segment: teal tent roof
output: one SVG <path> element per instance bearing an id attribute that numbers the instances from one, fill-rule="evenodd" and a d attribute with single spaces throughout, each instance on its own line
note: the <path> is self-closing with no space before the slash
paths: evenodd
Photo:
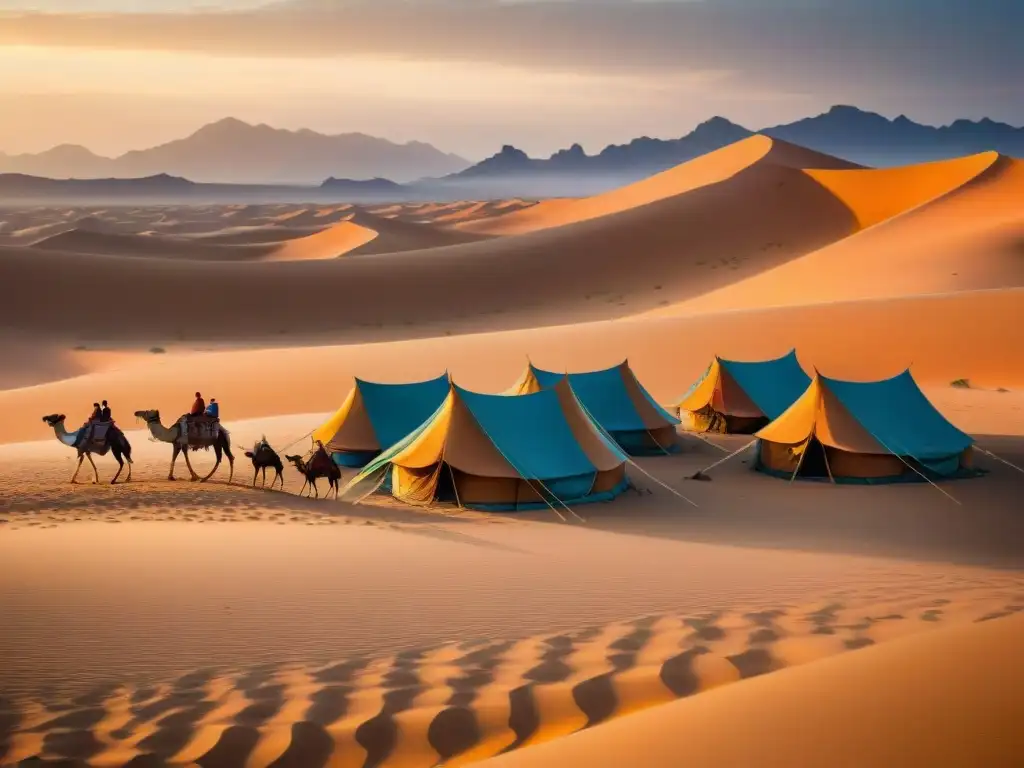
<path id="1" fill-rule="evenodd" d="M 379 383 L 356 379 L 356 383 L 375 434 L 381 446 L 385 448 L 396 444 L 430 418 L 447 396 L 449 389 L 448 373 L 428 381 L 409 383 Z"/>
<path id="2" fill-rule="evenodd" d="M 547 480 L 595 473 L 597 469 L 584 452 L 566 420 L 556 391 L 549 389 L 517 397 L 476 393 L 455 386 L 456 390 L 478 424 L 505 458 L 521 476 L 527 479 Z M 604 443 L 625 463 L 626 457 L 616 445 L 601 436 Z"/>
<path id="3" fill-rule="evenodd" d="M 663 409 L 637 380 L 636 384 L 645 403 L 636 403 L 627 388 L 623 376 L 632 374 L 625 364 L 600 371 L 564 374 L 539 369 L 531 364 L 532 371 L 539 385 L 548 390 L 566 375 L 574 392 L 588 414 L 609 432 L 643 431 L 648 428 L 637 408 L 646 404 L 668 425 L 678 424 L 679 420 Z"/>
<path id="4" fill-rule="evenodd" d="M 718 358 L 719 364 L 733 379 L 768 419 L 776 419 L 789 408 L 804 392 L 812 381 L 800 365 L 794 349 L 785 355 L 776 359 L 752 362 L 735 361 Z"/>
<path id="5" fill-rule="evenodd" d="M 973 439 L 953 425 L 936 409 L 919 388 L 908 369 L 893 378 L 871 382 L 853 382 L 821 377 L 822 381 L 866 431 L 885 448 L 895 455 L 911 457 L 921 462 L 943 459 L 962 452 L 973 444 Z"/>

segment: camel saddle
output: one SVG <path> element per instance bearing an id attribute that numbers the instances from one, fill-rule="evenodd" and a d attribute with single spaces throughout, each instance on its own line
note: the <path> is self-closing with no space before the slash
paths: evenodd
<path id="1" fill-rule="evenodd" d="M 220 423 L 218 418 L 204 415 L 198 416 L 185 415 L 179 421 L 182 428 L 181 434 L 187 436 L 185 442 L 189 445 L 213 445 L 217 440 L 221 431 Z"/>
<path id="2" fill-rule="evenodd" d="M 98 455 L 105 455 L 109 449 L 108 437 L 113 437 L 117 430 L 112 421 L 87 421 L 79 431 L 77 438 L 73 447 Z"/>
<path id="3" fill-rule="evenodd" d="M 309 454 L 307 454 L 306 465 L 309 470 L 315 472 L 325 475 L 329 474 L 334 467 L 334 462 L 330 455 L 325 450 L 318 447 Z"/>

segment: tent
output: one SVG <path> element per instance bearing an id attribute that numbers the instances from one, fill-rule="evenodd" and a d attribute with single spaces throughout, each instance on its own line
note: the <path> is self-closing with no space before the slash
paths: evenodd
<path id="1" fill-rule="evenodd" d="M 400 441 L 429 418 L 449 393 L 448 373 L 428 381 L 395 384 L 371 382 L 356 378 L 352 389 L 340 409 L 313 433 L 313 440 L 322 442 L 338 464 L 348 467 L 362 467 L 383 451 Z"/>
<path id="2" fill-rule="evenodd" d="M 372 462 L 345 488 L 345 495 L 357 490 L 360 497 L 383 487 L 395 497 L 412 504 L 429 504 L 436 500 L 456 502 L 458 506 L 495 511 L 512 511 L 570 505 L 612 499 L 628 487 L 625 472 L 626 455 L 588 418 L 571 388 L 564 384 L 521 397 L 473 393 L 452 384 L 442 404 L 424 424 Z"/>
<path id="3" fill-rule="evenodd" d="M 704 374 L 678 403 L 678 410 L 685 429 L 698 432 L 750 434 L 778 417 L 804 393 L 811 380 L 800 365 L 794 349 L 780 358 L 753 362 L 727 360 L 716 356 Z"/>
<path id="4" fill-rule="evenodd" d="M 506 394 L 519 395 L 537 392 L 552 387 L 567 377 L 570 385 L 587 413 L 631 455 L 661 455 L 679 450 L 675 428 L 679 421 L 659 405 L 640 383 L 626 361 L 619 365 L 605 370 L 568 374 L 546 371 L 530 364 L 517 382 Z"/>
<path id="5" fill-rule="evenodd" d="M 886 482 L 977 475 L 971 468 L 973 440 L 946 420 L 927 399 L 908 370 L 890 379 L 870 382 L 854 382 L 832 379 L 816 374 L 804 393 L 780 416 L 758 432 L 756 469 L 783 477 L 830 478 L 837 482 Z"/>

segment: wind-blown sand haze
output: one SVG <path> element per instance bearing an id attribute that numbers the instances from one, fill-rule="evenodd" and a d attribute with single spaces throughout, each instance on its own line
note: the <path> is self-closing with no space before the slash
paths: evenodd
<path id="1" fill-rule="evenodd" d="M 44 208 L 0 210 L 0 281 L 9 289 L 0 303 L 0 617 L 0 765 L 33 759 L 87 765 L 319 766 L 716 765 L 1016 765 L 1024 750 L 1014 726 L 1024 713 L 1013 652 L 1024 632 L 1024 520 L 1017 501 L 1024 486 L 1024 219 L 1022 162 L 992 153 L 915 166 L 875 170 L 757 135 L 629 186 L 589 198 L 374 205 L 235 205 Z M 709 470 L 751 437 L 680 435 L 679 454 L 639 458 L 626 469 L 633 488 L 609 503 L 502 515 L 446 506 L 410 507 L 382 495 L 360 501 L 300 498 L 301 477 L 288 465 L 283 492 L 256 487 L 245 451 L 264 435 L 280 453 L 307 453 L 310 432 L 343 402 L 355 377 L 393 383 L 451 374 L 459 385 L 481 392 L 505 392 L 529 362 L 552 371 L 584 371 L 628 363 L 658 403 L 675 403 L 717 355 L 739 361 L 775 358 L 794 348 L 805 370 L 858 381 L 892 376 L 908 368 L 937 409 L 976 440 L 975 463 L 986 474 L 960 482 L 847 485 L 779 480 L 751 470 L 749 451 Z M 138 410 L 159 409 L 166 424 L 188 409 L 195 391 L 218 398 L 236 457 L 230 485 L 227 460 L 209 483 L 167 480 L 172 450 L 131 417 Z M 132 445 L 131 483 L 109 485 L 115 461 L 97 457 L 98 485 L 87 462 L 72 487 L 76 456 L 40 418 L 61 413 L 74 428 L 105 397 Z M 202 475 L 214 466 L 210 451 L 190 455 Z M 687 480 L 703 468 L 710 482 Z"/>

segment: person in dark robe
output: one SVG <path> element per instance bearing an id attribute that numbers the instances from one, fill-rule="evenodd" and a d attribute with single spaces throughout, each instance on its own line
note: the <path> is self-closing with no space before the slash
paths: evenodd
<path id="1" fill-rule="evenodd" d="M 102 417 L 102 413 L 100 405 L 97 401 L 93 405 L 93 410 L 91 415 L 88 421 L 99 421 Z"/>
<path id="2" fill-rule="evenodd" d="M 100 416 L 101 420 L 107 422 L 112 421 L 112 417 L 111 410 L 106 400 L 102 400 L 102 406 Z"/>
<path id="3" fill-rule="evenodd" d="M 204 399 L 202 397 L 200 392 L 195 392 L 195 400 L 191 409 L 189 415 L 193 417 L 202 416 L 205 412 L 206 407 Z"/>

